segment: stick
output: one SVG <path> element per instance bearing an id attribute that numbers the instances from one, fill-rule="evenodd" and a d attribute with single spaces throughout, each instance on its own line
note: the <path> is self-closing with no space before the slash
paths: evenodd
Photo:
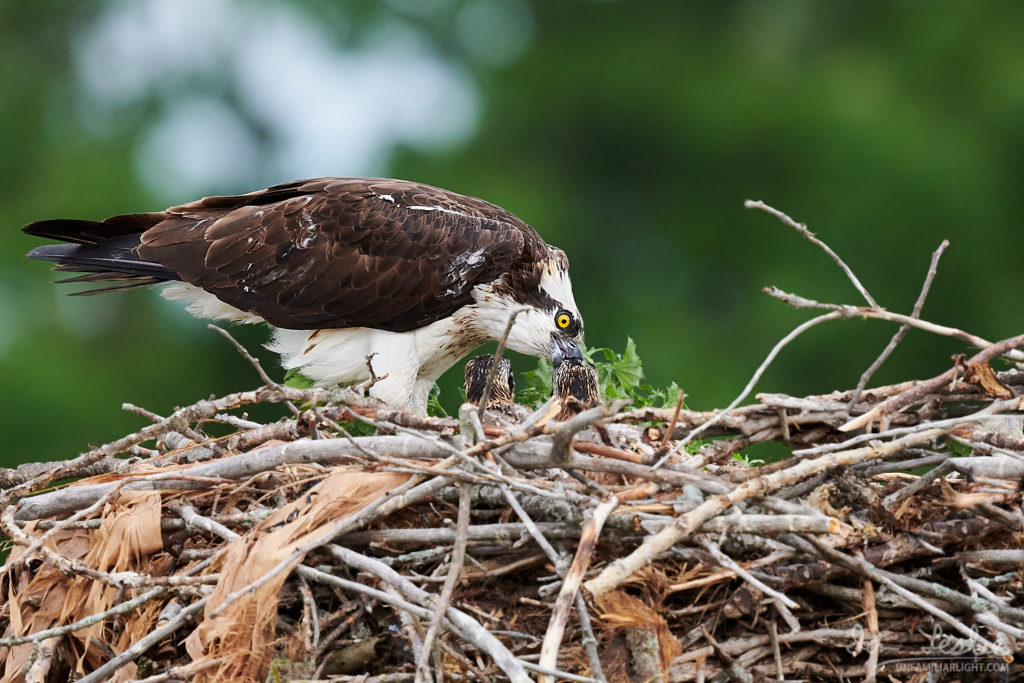
<path id="1" fill-rule="evenodd" d="M 434 642 L 441 625 L 442 618 L 446 611 L 463 567 L 466 547 L 470 512 L 470 486 L 463 483 L 460 487 L 460 499 L 456 529 L 456 538 L 449 570 L 441 592 L 437 600 L 435 611 L 423 641 L 421 656 L 417 663 L 416 681 L 425 681 L 429 676 L 429 662 Z"/>
<path id="2" fill-rule="evenodd" d="M 594 508 L 593 515 L 584 527 L 574 559 L 564 578 L 542 645 L 539 663 L 542 667 L 554 667 L 571 606 L 574 602 L 585 572 L 596 547 L 597 539 L 607 517 L 618 505 L 618 500 L 614 495 Z M 554 683 L 554 679 L 548 676 L 540 676 L 537 683 Z"/>
<path id="3" fill-rule="evenodd" d="M 514 657 L 508 649 L 474 619 L 464 612 L 449 606 L 446 617 L 463 638 L 491 656 L 497 666 L 515 683 L 531 683 L 524 669 L 528 665 Z M 337 559 L 352 568 L 372 574 L 392 586 L 411 602 L 431 606 L 435 604 L 436 597 L 419 588 L 384 563 L 335 544 L 330 544 L 324 548 Z"/>
<path id="4" fill-rule="evenodd" d="M 163 626 L 157 628 L 137 641 L 130 647 L 89 674 L 77 680 L 78 683 L 97 683 L 108 679 L 114 672 L 143 654 L 190 621 L 205 608 L 209 597 L 204 597 L 185 608 Z"/>
<path id="5" fill-rule="evenodd" d="M 878 612 L 876 608 L 873 583 L 870 579 L 866 579 L 862 582 L 863 590 L 863 604 L 867 619 L 869 633 L 871 637 L 869 648 L 869 657 L 865 667 L 865 683 L 874 683 L 877 677 L 877 666 L 881 641 L 879 635 Z"/>
<path id="6" fill-rule="evenodd" d="M 516 317 L 521 313 L 530 309 L 524 307 L 520 307 L 510 312 L 502 337 L 498 342 L 497 348 L 493 356 L 493 361 L 488 373 L 477 412 L 479 419 L 483 419 L 493 386 L 503 352 Z"/>
<path id="7" fill-rule="evenodd" d="M 904 323 L 893 336 L 881 354 L 861 376 L 849 402 L 849 410 L 854 410 L 864 388 L 872 376 L 891 354 L 906 335 L 910 328 L 909 324 Z M 943 252 L 949 245 L 949 240 L 944 240 L 932 255 L 930 265 L 920 292 L 911 313 L 912 318 L 919 318 L 923 305 L 935 276 L 937 272 L 937 264 Z"/>
<path id="8" fill-rule="evenodd" d="M 796 222 L 786 214 L 760 201 L 744 201 L 744 208 L 761 210 L 774 216 L 788 226 L 794 229 L 803 236 L 828 254 L 837 265 L 841 268 L 848 278 L 872 308 L 879 308 L 879 306 L 863 286 L 853 272 L 829 246 L 818 238 L 807 228 L 805 224 Z"/>
<path id="9" fill-rule="evenodd" d="M 884 584 L 898 594 L 933 616 L 947 623 L 966 637 L 983 646 L 989 651 L 998 656 L 1007 654 L 1003 647 L 985 638 L 966 626 L 962 622 L 943 610 L 924 600 L 911 591 L 904 588 L 861 558 L 854 556 L 849 556 L 837 551 L 813 537 L 804 538 L 813 545 L 820 552 L 836 561 L 849 566 L 862 575 L 870 579 Z"/>
<path id="10" fill-rule="evenodd" d="M 676 447 L 681 448 L 712 426 L 720 421 L 744 400 L 754 388 L 767 368 L 782 349 L 802 333 L 815 326 L 824 322 L 842 317 L 838 312 L 832 312 L 811 319 L 803 323 L 782 338 L 770 351 L 741 392 L 732 402 L 713 417 L 694 429 Z M 655 469 L 660 468 L 670 455 L 666 455 L 653 465 Z"/>
<path id="11" fill-rule="evenodd" d="M 839 427 L 840 431 L 846 432 L 865 427 L 875 420 L 907 407 L 918 401 L 923 396 L 949 384 L 958 377 L 961 368 L 957 365 L 943 373 L 885 401 L 871 410 Z M 1024 333 L 989 345 L 966 361 L 966 366 L 987 364 L 989 360 L 1012 349 L 1016 349 L 1024 343 Z"/>

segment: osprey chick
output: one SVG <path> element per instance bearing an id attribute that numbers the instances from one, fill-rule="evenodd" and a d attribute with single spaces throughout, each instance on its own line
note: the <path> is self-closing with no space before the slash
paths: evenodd
<path id="1" fill-rule="evenodd" d="M 322 385 L 352 383 L 369 379 L 368 354 L 378 381 L 369 392 L 392 406 L 424 413 L 430 388 L 441 374 L 478 345 L 501 338 L 511 312 L 522 307 L 507 339 L 507 347 L 532 356 L 545 356 L 562 348 L 577 353 L 583 339 L 583 324 L 573 296 L 565 253 L 545 243 L 529 225 L 494 204 L 422 184 L 390 179 L 326 178 L 287 183 L 244 195 L 210 197 L 158 212 L 114 216 L 104 221 L 54 220 L 35 222 L 23 228 L 26 233 L 71 243 L 38 247 L 28 257 L 56 262 L 58 271 L 87 273 L 61 282 L 112 282 L 116 284 L 90 293 L 164 282 L 163 297 L 184 301 L 195 316 L 248 323 L 268 322 L 275 330 L 268 347 L 280 354 L 285 368 L 296 368 Z"/>
<path id="2" fill-rule="evenodd" d="M 562 359 L 554 365 L 552 377 L 552 395 L 561 402 L 562 407 L 555 419 L 561 421 L 566 420 L 583 411 L 600 405 L 601 399 L 596 368 L 578 355 Z"/>
<path id="3" fill-rule="evenodd" d="M 494 364 L 494 354 L 483 354 L 475 357 L 466 362 L 464 373 L 466 402 L 478 406 L 482 400 L 488 376 Z M 502 357 L 499 362 L 486 407 L 489 410 L 504 410 L 514 404 L 515 383 L 511 363 L 508 358 Z"/>

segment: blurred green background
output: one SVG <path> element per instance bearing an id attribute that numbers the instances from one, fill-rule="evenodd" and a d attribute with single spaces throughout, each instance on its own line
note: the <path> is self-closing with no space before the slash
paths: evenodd
<path id="1" fill-rule="evenodd" d="M 762 199 L 803 221 L 845 258 L 882 306 L 909 313 L 936 245 L 951 240 L 923 316 L 995 340 L 1024 330 L 1019 295 L 1024 162 L 1024 4 L 960 2 L 569 2 L 550 0 L 396 0 L 385 2 L 194 0 L 0 3 L 0 441 L 4 464 L 66 457 L 144 426 L 142 418 L 120 410 L 126 400 L 162 414 L 203 397 L 257 386 L 254 371 L 217 335 L 151 290 L 73 299 L 59 293 L 45 264 L 22 258 L 37 242 L 19 233 L 20 225 L 46 217 L 95 218 L 160 208 L 209 194 L 246 191 L 297 178 L 325 175 L 384 175 L 418 180 L 488 199 L 518 214 L 570 255 L 576 299 L 586 319 L 588 344 L 623 349 L 627 335 L 634 337 L 652 384 L 680 383 L 692 408 L 709 409 L 731 401 L 774 342 L 811 313 L 789 309 L 759 292 L 769 283 L 823 301 L 860 303 L 855 291 L 824 254 L 772 218 L 742 209 L 743 199 Z M 758 388 L 802 394 L 852 387 L 895 330 L 881 322 L 843 321 L 816 328 L 785 350 Z M 876 378 L 877 383 L 928 376 L 945 369 L 960 344 L 914 332 Z M 458 367 L 448 374 L 441 400 L 451 406 L 457 399 Z M 266 337 L 257 329 L 236 330 L 251 348 Z M 520 373 L 534 361 L 518 358 Z"/>

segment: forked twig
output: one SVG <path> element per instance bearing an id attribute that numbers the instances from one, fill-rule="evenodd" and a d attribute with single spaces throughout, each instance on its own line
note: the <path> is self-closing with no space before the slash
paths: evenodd
<path id="1" fill-rule="evenodd" d="M 849 410 L 853 410 L 869 380 L 891 354 L 906 335 L 911 327 L 905 322 L 897 331 L 879 356 L 861 376 L 855 389 L 849 401 Z M 944 240 L 932 255 L 930 265 L 920 292 L 911 313 L 911 317 L 916 319 L 920 317 L 920 314 L 937 271 L 938 262 L 943 252 L 949 245 L 949 240 Z"/>
<path id="2" fill-rule="evenodd" d="M 794 229 L 803 236 L 828 254 L 832 259 L 843 271 L 858 291 L 872 308 L 880 308 L 852 271 L 838 255 L 825 243 L 818 238 L 802 223 L 797 222 L 783 212 L 768 205 L 761 201 L 748 200 L 744 202 L 744 208 L 760 210 L 774 216 L 786 225 Z"/>

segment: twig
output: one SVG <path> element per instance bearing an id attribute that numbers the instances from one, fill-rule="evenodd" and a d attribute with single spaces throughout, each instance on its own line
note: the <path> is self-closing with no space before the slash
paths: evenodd
<path id="1" fill-rule="evenodd" d="M 755 577 L 728 556 L 715 544 L 708 539 L 702 537 L 701 544 L 720 566 L 731 571 L 766 595 L 777 601 L 785 608 L 798 609 L 799 605 L 785 595 L 771 588 Z M 790 625 L 796 621 L 792 614 L 786 611 L 779 610 Z M 800 629 L 796 627 L 795 631 Z"/>
<path id="2" fill-rule="evenodd" d="M 815 236 L 804 224 L 796 222 L 786 214 L 760 201 L 747 200 L 743 203 L 745 208 L 761 210 L 774 216 L 788 226 L 794 229 L 811 242 L 822 249 L 843 271 L 858 291 L 872 308 L 880 308 L 852 271 L 834 251 L 826 244 Z"/>
<path id="3" fill-rule="evenodd" d="M 426 672 L 429 667 L 429 662 L 435 639 L 441 626 L 442 618 L 446 611 L 462 570 L 465 556 L 470 512 L 470 486 L 463 483 L 460 487 L 460 498 L 456 528 L 456 538 L 452 553 L 449 570 L 435 607 L 435 611 L 423 641 L 422 651 L 417 664 L 417 681 L 426 680 Z"/>
<path id="4" fill-rule="evenodd" d="M 594 508 L 593 515 L 584 527 L 574 559 L 564 578 L 541 648 L 540 666 L 554 667 L 571 606 L 575 601 L 582 580 L 596 547 L 597 539 L 607 517 L 618 505 L 618 499 L 614 495 Z M 537 683 L 553 683 L 553 679 L 547 676 L 541 676 Z"/>
<path id="5" fill-rule="evenodd" d="M 776 622 L 773 620 L 768 621 L 769 630 L 769 634 L 773 657 L 776 665 L 777 680 L 784 681 L 784 672 Z"/>
<path id="6" fill-rule="evenodd" d="M 656 462 L 669 455 L 670 441 L 678 420 L 684 397 L 684 392 L 680 390 L 672 416 L 669 422 L 657 448 L 651 456 L 651 458 L 648 462 L 652 461 Z"/>
<path id="7" fill-rule="evenodd" d="M 947 612 L 922 599 L 914 593 L 904 588 L 866 561 L 859 557 L 846 555 L 836 550 L 812 537 L 805 537 L 819 552 L 836 561 L 849 566 L 867 578 L 884 584 L 898 594 L 933 616 L 947 623 L 966 637 L 983 646 L 990 652 L 996 655 L 1003 655 L 1005 651 L 1002 646 L 990 641 L 966 626 Z"/>
<path id="8" fill-rule="evenodd" d="M 250 363 L 266 386 L 273 389 L 278 389 L 281 385 L 269 377 L 258 360 L 239 342 L 226 330 L 212 323 L 207 325 L 208 329 L 214 330 L 216 332 L 232 344 L 232 345 L 245 360 Z M 301 412 L 291 401 L 285 400 L 284 403 L 296 417 L 300 416 Z"/>
<path id="9" fill-rule="evenodd" d="M 586 653 L 591 670 L 592 676 L 603 683 L 607 683 L 603 670 L 598 649 L 598 641 L 593 631 L 586 601 L 582 593 L 577 590 L 575 600 L 575 605 L 582 635 L 581 642 Z"/>
<path id="10" fill-rule="evenodd" d="M 393 512 L 432 495 L 447 482 L 438 477 L 431 481 L 423 482 L 413 479 L 394 490 L 382 495 L 359 510 L 354 512 L 331 525 L 313 538 L 299 546 L 264 575 L 224 597 L 222 601 L 206 616 L 212 619 L 223 613 L 228 607 L 239 599 L 254 592 L 260 587 L 282 572 L 294 566 L 295 562 L 318 548 L 322 547 L 344 532 L 366 524 L 376 518 Z"/>
<path id="11" fill-rule="evenodd" d="M 219 665 L 223 660 L 220 658 L 209 658 L 183 665 L 169 668 L 163 672 L 143 679 L 139 679 L 129 683 L 162 683 L 165 681 L 188 681 L 193 680 L 199 671 Z"/>
<path id="12" fill-rule="evenodd" d="M 72 632 L 88 628 L 114 616 L 127 614 L 168 592 L 165 586 L 157 586 L 130 600 L 118 604 L 106 611 L 94 614 L 70 624 L 41 631 L 24 636 L 14 636 L 0 640 L 0 647 L 13 647 L 24 644 L 36 642 L 65 635 Z"/>
<path id="13" fill-rule="evenodd" d="M 606 567 L 599 576 L 586 582 L 585 586 L 596 598 L 626 580 L 636 571 L 649 563 L 660 554 L 680 541 L 691 536 L 706 521 L 738 502 L 757 495 L 762 495 L 802 480 L 827 469 L 851 465 L 891 454 L 910 446 L 928 442 L 942 435 L 942 430 L 932 429 L 884 444 L 851 449 L 837 453 L 831 453 L 797 463 L 784 470 L 751 479 L 738 486 L 728 493 L 711 498 L 680 518 L 677 523 L 662 530 L 645 540 L 643 544 L 626 557 L 617 559 Z"/>
<path id="14" fill-rule="evenodd" d="M 510 333 L 516 318 L 519 314 L 528 310 L 525 306 L 515 309 L 510 312 L 505 328 L 496 348 L 493 358 L 492 364 L 488 372 L 483 391 L 481 397 L 477 414 L 479 419 L 483 419 L 489 399 L 493 389 L 493 385 L 499 368 L 501 358 Z"/>
<path id="15" fill-rule="evenodd" d="M 737 683 L 753 683 L 754 679 L 749 673 L 745 671 L 740 664 L 722 648 L 718 642 L 708 630 L 702 622 L 699 626 L 700 631 L 711 647 L 715 654 L 722 662 L 725 668 L 725 672 L 729 679 Z"/>
<path id="16" fill-rule="evenodd" d="M 839 427 L 840 431 L 846 432 L 865 427 L 875 420 L 910 406 L 922 397 L 953 381 L 960 371 L 960 366 L 956 364 L 953 368 L 927 381 L 918 383 L 915 387 L 893 397 L 856 418 Z M 965 367 L 987 364 L 989 360 L 1012 349 L 1016 349 L 1024 343 L 1024 334 L 1022 334 L 988 345 L 966 361 Z"/>
<path id="17" fill-rule="evenodd" d="M 874 683 L 877 677 L 877 668 L 880 646 L 878 614 L 875 603 L 874 585 L 870 579 L 866 579 L 862 582 L 863 590 L 863 605 L 867 620 L 869 634 L 871 638 L 869 646 L 869 656 L 865 668 L 866 672 L 865 683 Z"/>
<path id="18" fill-rule="evenodd" d="M 886 496 L 883 500 L 883 505 L 887 508 L 891 508 L 901 500 L 922 490 L 928 486 L 938 478 L 944 476 L 954 469 L 951 460 L 947 460 L 931 470 L 927 473 L 919 477 L 913 482 Z"/>
<path id="19" fill-rule="evenodd" d="M 189 622 L 205 608 L 208 597 L 204 597 L 185 608 L 173 619 L 169 621 L 164 625 L 155 629 L 132 644 L 129 648 L 112 658 L 89 674 L 78 679 L 78 683 L 98 683 L 105 680 L 120 668 L 144 654 L 154 646 Z"/>
<path id="20" fill-rule="evenodd" d="M 874 374 L 888 358 L 909 331 L 911 325 L 904 323 L 897 331 L 879 356 L 861 376 L 849 402 L 849 410 L 853 411 L 867 383 Z M 933 280 L 937 273 L 938 262 L 943 252 L 949 245 L 949 240 L 944 240 L 932 255 L 930 265 L 920 292 L 911 312 L 911 318 L 919 318 Z"/>
<path id="21" fill-rule="evenodd" d="M 889 311 L 884 309 L 858 306 L 822 303 L 782 291 L 773 285 L 762 289 L 767 294 L 797 308 L 816 308 L 828 310 L 838 314 L 841 319 L 857 318 L 882 320 L 894 323 L 905 324 L 932 334 L 954 338 L 979 348 L 990 346 L 992 342 L 959 329 L 933 323 L 910 316 Z M 1024 361 L 1024 352 L 1013 349 L 1008 349 L 1000 354 L 1015 361 Z"/>
<path id="22" fill-rule="evenodd" d="M 508 649 L 473 618 L 461 611 L 449 606 L 446 616 L 453 626 L 464 638 L 486 652 L 514 683 L 529 683 L 530 679 L 525 672 L 526 663 L 514 657 Z M 335 544 L 331 544 L 324 548 L 340 561 L 358 570 L 372 574 L 394 587 L 407 599 L 419 604 L 434 605 L 436 597 L 417 587 L 382 562 Z"/>
<path id="23" fill-rule="evenodd" d="M 700 434 L 719 422 L 743 401 L 750 393 L 768 367 L 782 349 L 802 333 L 815 326 L 824 322 L 842 317 L 839 312 L 832 312 L 811 319 L 796 327 L 776 344 L 755 371 L 753 375 L 739 395 L 725 408 L 719 412 L 713 417 L 691 431 L 676 447 L 680 448 L 691 442 Z M 659 468 L 669 457 L 666 455 L 653 465 L 655 469 Z"/>

